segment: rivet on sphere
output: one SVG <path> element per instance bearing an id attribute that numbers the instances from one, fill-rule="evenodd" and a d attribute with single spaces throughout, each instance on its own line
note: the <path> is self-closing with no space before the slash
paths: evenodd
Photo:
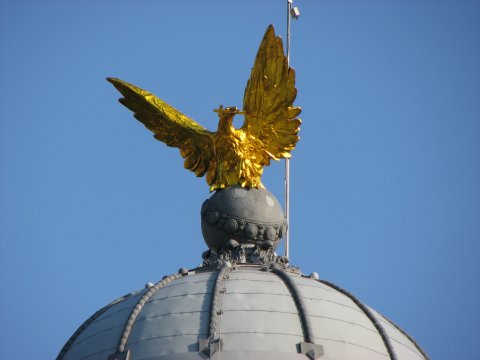
<path id="1" fill-rule="evenodd" d="M 268 195 L 266 195 L 266 204 L 270 207 L 274 207 L 275 203 L 272 197 Z"/>
<path id="2" fill-rule="evenodd" d="M 250 239 L 254 239 L 257 236 L 258 232 L 258 228 L 256 225 L 252 224 L 247 224 L 245 227 L 244 231 L 246 236 Z"/>
<path id="3" fill-rule="evenodd" d="M 277 232 L 274 227 L 269 226 L 267 229 L 266 234 L 265 234 L 267 239 L 271 240 L 275 240 L 277 236 Z"/>
<path id="4" fill-rule="evenodd" d="M 242 198 L 246 196 L 247 190 L 245 188 L 241 187 L 234 187 L 232 193 L 233 193 L 233 197 L 237 198 L 241 197 Z"/>
<path id="5" fill-rule="evenodd" d="M 224 224 L 224 226 L 225 230 L 232 233 L 236 231 L 238 228 L 238 224 L 236 220 L 234 219 L 227 219 Z"/>

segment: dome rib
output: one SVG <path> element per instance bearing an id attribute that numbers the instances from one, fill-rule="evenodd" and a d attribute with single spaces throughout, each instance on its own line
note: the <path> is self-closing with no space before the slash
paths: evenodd
<path id="1" fill-rule="evenodd" d="M 363 312 L 376 328 L 384 343 L 391 360 L 399 360 L 394 350 L 389 337 L 388 336 L 385 329 L 369 309 L 366 305 L 365 305 L 357 298 L 352 294 L 346 290 L 342 288 L 337 285 L 325 280 L 317 279 L 315 280 L 326 285 L 336 290 L 350 298 Z"/>
<path id="2" fill-rule="evenodd" d="M 74 333 L 64 345 L 55 360 L 62 360 L 70 348 L 76 340 L 82 333 L 86 328 L 107 311 L 113 306 L 120 302 L 121 302 L 139 293 L 134 291 L 133 293 L 129 293 L 123 296 L 118 298 L 100 309 L 87 319 Z"/>
<path id="3" fill-rule="evenodd" d="M 161 288 L 167 285 L 171 282 L 183 276 L 183 273 L 178 273 L 165 277 L 150 288 L 140 299 L 132 310 L 128 319 L 125 325 L 121 336 L 119 342 L 116 353 L 109 358 L 117 359 L 116 355 L 125 352 L 125 346 L 127 342 L 136 319 L 140 313 L 144 306 L 147 301 Z M 127 360 L 130 356 L 126 353 L 125 357 Z"/>
<path id="4" fill-rule="evenodd" d="M 228 277 L 227 272 L 231 270 L 230 266 L 225 265 L 218 271 L 211 297 L 210 308 L 210 313 L 207 338 L 199 340 L 199 351 L 202 352 L 211 357 L 216 351 L 222 350 L 222 339 L 217 337 L 218 318 L 221 313 L 221 308 L 220 299 L 221 293 L 225 292 L 224 283 Z"/>
<path id="5" fill-rule="evenodd" d="M 284 282 L 293 298 L 299 315 L 302 327 L 305 342 L 314 344 L 314 339 L 313 332 L 311 324 L 305 304 L 299 290 L 297 286 L 294 282 L 286 272 L 278 268 L 273 268 L 272 271 L 275 274 Z"/>
<path id="6" fill-rule="evenodd" d="M 213 340 L 216 335 L 217 328 L 217 324 L 218 316 L 220 311 L 220 303 L 219 305 L 220 293 L 223 291 L 222 286 L 226 276 L 227 271 L 231 268 L 224 266 L 218 273 L 213 292 L 211 301 L 210 310 L 209 326 L 208 339 Z"/>
<path id="7" fill-rule="evenodd" d="M 430 360 L 429 356 L 427 354 L 411 335 L 401 328 L 387 317 L 385 315 L 381 314 L 382 317 L 386 320 L 393 326 L 410 341 L 421 354 L 426 360 Z"/>

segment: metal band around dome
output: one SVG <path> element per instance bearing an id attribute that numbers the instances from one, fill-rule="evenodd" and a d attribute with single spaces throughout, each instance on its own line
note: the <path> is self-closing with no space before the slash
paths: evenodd
<path id="1" fill-rule="evenodd" d="M 325 280 L 317 279 L 317 281 L 326 285 L 334 289 L 350 298 L 364 313 L 367 317 L 372 323 L 377 330 L 380 335 L 389 355 L 391 360 L 399 360 L 384 327 L 382 325 L 366 305 L 365 305 L 357 298 L 352 294 L 346 290 L 330 282 Z"/>
<path id="2" fill-rule="evenodd" d="M 117 353 L 121 353 L 125 351 L 125 346 L 127 342 L 131 332 L 133 326 L 136 319 L 147 301 L 161 288 L 165 286 L 171 282 L 183 276 L 182 272 L 165 277 L 161 280 L 151 287 L 149 289 L 142 297 L 135 306 L 132 311 L 125 325 L 124 329 L 120 338 L 119 344 L 117 349 Z"/>

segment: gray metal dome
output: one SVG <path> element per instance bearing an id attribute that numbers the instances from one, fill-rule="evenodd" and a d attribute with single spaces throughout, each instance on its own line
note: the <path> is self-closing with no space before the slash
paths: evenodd
<path id="1" fill-rule="evenodd" d="M 327 281 L 319 280 L 317 275 L 306 277 L 290 266 L 251 264 L 233 264 L 226 260 L 222 265 L 215 267 L 206 265 L 189 271 L 183 269 L 153 285 L 121 297 L 98 311 L 77 330 L 58 355 L 57 360 L 147 360 L 191 360 L 195 359 L 252 360 L 337 359 L 342 360 L 377 359 L 420 360 L 428 358 L 415 341 L 390 321 L 359 301 L 352 295 Z"/>

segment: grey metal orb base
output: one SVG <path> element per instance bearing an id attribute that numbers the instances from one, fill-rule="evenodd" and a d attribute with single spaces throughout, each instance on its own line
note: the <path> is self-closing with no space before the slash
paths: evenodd
<path id="1" fill-rule="evenodd" d="M 276 248 L 281 238 L 285 235 L 287 227 L 282 208 L 275 196 L 266 189 L 246 188 L 238 186 L 231 186 L 217 191 L 208 199 L 204 201 L 201 211 L 201 227 L 204 240 L 209 248 L 215 250 L 223 248 L 229 240 L 234 240 L 241 244 L 252 244 L 259 245 L 265 242 L 269 242 L 270 247 Z"/>

